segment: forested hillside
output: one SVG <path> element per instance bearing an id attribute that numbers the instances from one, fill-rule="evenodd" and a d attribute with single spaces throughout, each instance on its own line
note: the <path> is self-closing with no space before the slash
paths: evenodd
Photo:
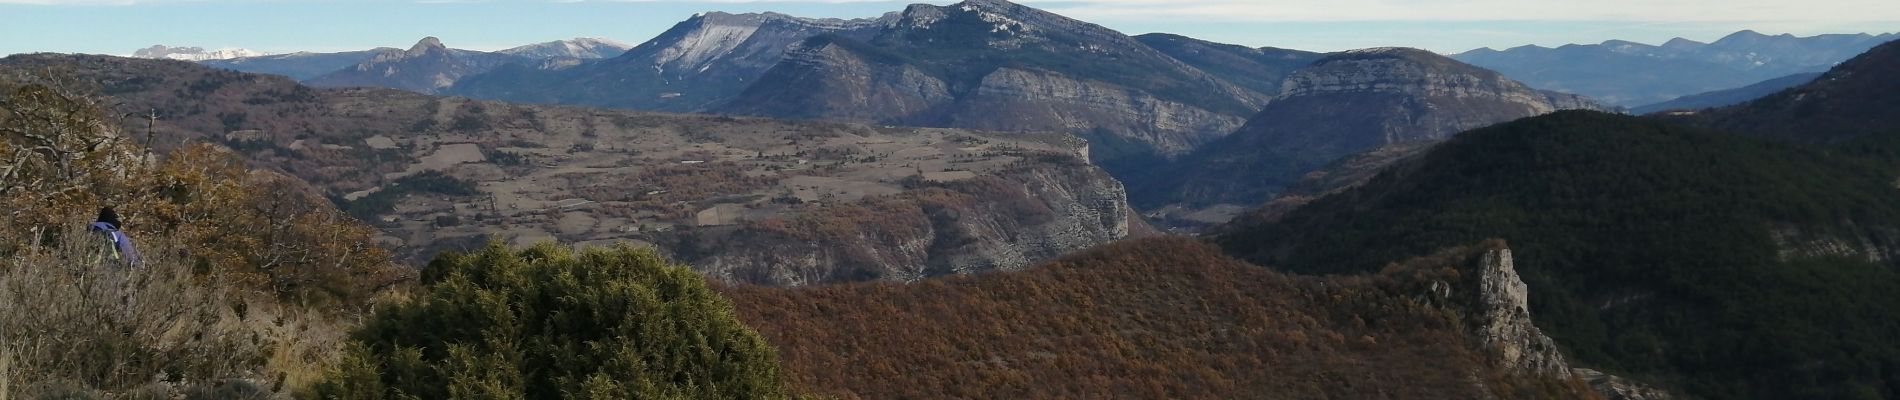
<path id="1" fill-rule="evenodd" d="M 1517 249 L 1532 296 L 1532 315 L 1581 364 L 1629 373 L 1710 398 L 1860 398 L 1894 394 L 1900 325 L 1891 318 L 1900 308 L 1900 273 L 1893 264 L 1900 242 L 1900 192 L 1894 189 L 1892 171 L 1837 151 L 1794 146 L 1631 117 L 1588 112 L 1564 112 L 1467 132 L 1418 160 L 1403 163 L 1360 188 L 1316 201 L 1277 220 L 1240 227 L 1215 239 L 1227 251 L 1255 262 L 1301 273 L 1338 274 L 1375 272 L 1388 263 L 1486 237 L 1506 238 Z"/>
<path id="2" fill-rule="evenodd" d="M 1890 137 L 1900 136 L 1900 100 L 1900 56 L 1900 41 L 1885 43 L 1845 62 L 1809 83 L 1743 104 L 1710 111 L 1701 116 L 1707 125 L 1731 131 L 1767 136 L 1801 143 L 1840 143 L 1877 134 L 1886 134 Z"/>

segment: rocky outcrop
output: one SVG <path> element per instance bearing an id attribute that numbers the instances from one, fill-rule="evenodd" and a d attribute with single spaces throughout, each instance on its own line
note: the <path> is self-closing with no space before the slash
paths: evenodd
<path id="1" fill-rule="evenodd" d="M 682 249 L 685 260 L 708 275 L 724 281 L 780 286 L 877 280 L 908 282 L 935 276 L 1018 269 L 1071 252 L 1140 234 L 1148 229 L 1130 209 L 1121 185 L 1099 169 L 1040 165 L 967 181 L 937 185 L 855 204 L 841 204 L 788 219 L 751 222 L 732 232 L 700 232 L 687 241 L 719 248 L 696 257 L 693 249 Z"/>
<path id="2" fill-rule="evenodd" d="M 1553 341 L 1534 325 L 1528 312 L 1528 289 L 1517 273 L 1510 249 L 1499 246 L 1484 251 L 1470 281 L 1466 285 L 1473 309 L 1467 322 L 1472 334 L 1504 370 L 1553 377 L 1569 377 L 1571 373 L 1567 362 Z"/>
<path id="3" fill-rule="evenodd" d="M 1553 340 L 1534 324 L 1529 311 L 1529 290 L 1519 274 L 1510 248 L 1502 240 L 1490 240 L 1474 246 L 1451 249 L 1432 256 L 1406 261 L 1381 273 L 1405 283 L 1426 303 L 1437 305 L 1458 315 L 1472 344 L 1496 371 L 1515 376 L 1582 382 L 1606 398 L 1620 400 L 1658 400 L 1674 398 L 1670 393 L 1629 379 L 1571 365 Z"/>

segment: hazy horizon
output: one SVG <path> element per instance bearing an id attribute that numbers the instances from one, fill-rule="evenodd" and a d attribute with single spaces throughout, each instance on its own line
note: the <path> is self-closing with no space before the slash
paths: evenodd
<path id="1" fill-rule="evenodd" d="M 349 51 L 381 47 L 405 48 L 425 36 L 435 36 L 451 47 L 476 50 L 497 50 L 526 44 L 582 37 L 600 37 L 637 45 L 699 12 L 718 11 L 737 13 L 770 11 L 813 18 L 867 18 L 902 9 L 909 1 L 822 0 L 598 1 L 483 1 L 449 0 L 400 1 L 66 0 L 0 0 L 0 13 L 15 16 L 14 22 L 0 27 L 0 54 L 43 52 L 127 55 L 153 45 L 214 49 L 241 48 L 272 53 Z M 1708 42 L 1745 29 L 1771 35 L 1876 34 L 1900 30 L 1900 6 L 1853 0 L 1804 3 L 1801 11 L 1765 3 L 1687 1 L 1663 7 L 1647 6 L 1642 14 L 1585 10 L 1615 10 L 1625 0 L 1600 2 L 1585 9 L 1545 1 L 1461 3 L 1455 6 L 1436 0 L 1394 7 L 1356 0 L 1275 2 L 1272 6 L 1237 0 L 1195 0 L 1172 2 L 1145 0 L 1062 0 L 1019 2 L 1131 34 L 1163 32 L 1226 43 L 1321 51 L 1387 46 L 1416 47 L 1442 53 L 1455 53 L 1482 47 L 1553 46 L 1615 39 L 1656 44 L 1678 37 Z M 1695 4 L 1725 11 L 1675 15 L 1696 10 Z"/>

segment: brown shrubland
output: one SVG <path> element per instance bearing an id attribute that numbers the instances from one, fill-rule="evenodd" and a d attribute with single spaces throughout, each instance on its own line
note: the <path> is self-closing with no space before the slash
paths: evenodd
<path id="1" fill-rule="evenodd" d="M 245 398 L 295 390 L 325 374 L 354 316 L 409 275 L 372 243 L 373 231 L 341 214 L 299 181 L 250 169 L 234 153 L 207 143 L 177 146 L 164 154 L 149 152 L 137 140 L 114 130 L 106 105 L 51 78 L 6 76 L 0 78 L 0 397 L 41 398 L 147 397 Z M 103 239 L 84 229 L 97 210 L 114 206 L 145 260 L 134 267 L 103 260 Z"/>
<path id="2" fill-rule="evenodd" d="M 199 274 L 176 240 L 164 237 L 139 238 L 144 257 L 142 263 L 132 267 L 100 256 L 107 246 L 103 239 L 74 225 L 59 232 L 54 243 L 30 246 L 0 261 L 0 389 L 9 389 L 26 399 L 61 393 L 90 393 L 112 397 L 132 393 L 150 394 L 213 390 L 277 392 L 306 385 L 324 373 L 335 360 L 349 320 L 281 305 L 268 293 L 252 290 L 229 274 Z"/>
<path id="3" fill-rule="evenodd" d="M 1310 398 L 1591 398 L 1595 395 L 1575 383 L 1517 376 L 1493 367 L 1471 344 L 1454 311 L 1413 300 L 1406 276 L 1298 277 L 1235 261 L 1209 246 L 1185 238 L 1133 240 L 1087 251 L 1025 271 L 933 279 L 911 283 L 873 283 L 790 289 L 727 287 L 742 318 L 778 348 L 788 378 L 798 391 L 846 399 L 921 398 L 1176 398 L 1181 399 Z M 1415 265 L 1406 271 L 1437 268 Z"/>

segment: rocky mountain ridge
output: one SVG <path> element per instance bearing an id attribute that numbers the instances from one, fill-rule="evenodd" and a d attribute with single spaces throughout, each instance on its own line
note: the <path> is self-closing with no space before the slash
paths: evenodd
<path id="1" fill-rule="evenodd" d="M 1176 162 L 1130 179 L 1138 204 L 1147 209 L 1163 209 L 1163 213 L 1192 213 L 1207 207 L 1230 204 L 1240 211 L 1263 204 L 1307 174 L 1349 155 L 1391 146 L 1424 149 L 1416 143 L 1441 141 L 1465 130 L 1565 109 L 1600 109 L 1604 107 L 1577 96 L 1536 90 L 1498 74 L 1422 50 L 1398 48 L 1381 48 L 1350 51 L 1327 56 L 1290 75 L 1281 86 L 1283 92 L 1268 102 L 1264 110 L 1235 132 Z"/>
<path id="2" fill-rule="evenodd" d="M 1319 53 L 1268 47 L 1256 48 L 1211 42 L 1178 35 L 1157 33 L 1134 36 L 1135 39 L 1167 55 L 1227 81 L 1268 96 L 1280 93 L 1280 86 L 1286 77 L 1294 71 L 1309 65 L 1324 55 Z"/>
<path id="3" fill-rule="evenodd" d="M 425 37 L 405 51 L 385 51 L 352 67 L 306 80 L 306 84 L 318 87 L 383 87 L 432 94 L 452 86 L 462 77 L 486 72 L 505 64 L 527 61 L 523 57 L 507 54 L 450 49 L 435 37 Z"/>
<path id="4" fill-rule="evenodd" d="M 470 97 L 534 103 L 565 104 L 673 112 L 696 112 L 731 99 L 781 60 L 789 46 L 812 36 L 834 34 L 861 37 L 883 25 L 877 20 L 808 19 L 774 13 L 740 14 L 714 12 L 698 14 L 620 56 L 563 70 L 540 70 L 532 68 L 506 68 L 459 82 L 453 93 Z"/>
<path id="5" fill-rule="evenodd" d="M 1059 131 L 1091 139 L 1092 159 L 1107 166 L 1139 165 L 1149 159 L 1174 157 L 1235 129 L 1270 96 L 1201 70 L 1110 29 L 1005 1 L 983 0 L 943 6 L 917 5 L 876 18 L 849 20 L 813 20 L 774 14 L 702 13 L 620 58 L 560 71 L 509 68 L 468 79 L 450 92 L 477 98 L 644 109 L 1021 132 Z M 1280 64 L 1262 52 L 1240 70 Z M 1245 74 L 1226 70 L 1234 78 Z"/>

